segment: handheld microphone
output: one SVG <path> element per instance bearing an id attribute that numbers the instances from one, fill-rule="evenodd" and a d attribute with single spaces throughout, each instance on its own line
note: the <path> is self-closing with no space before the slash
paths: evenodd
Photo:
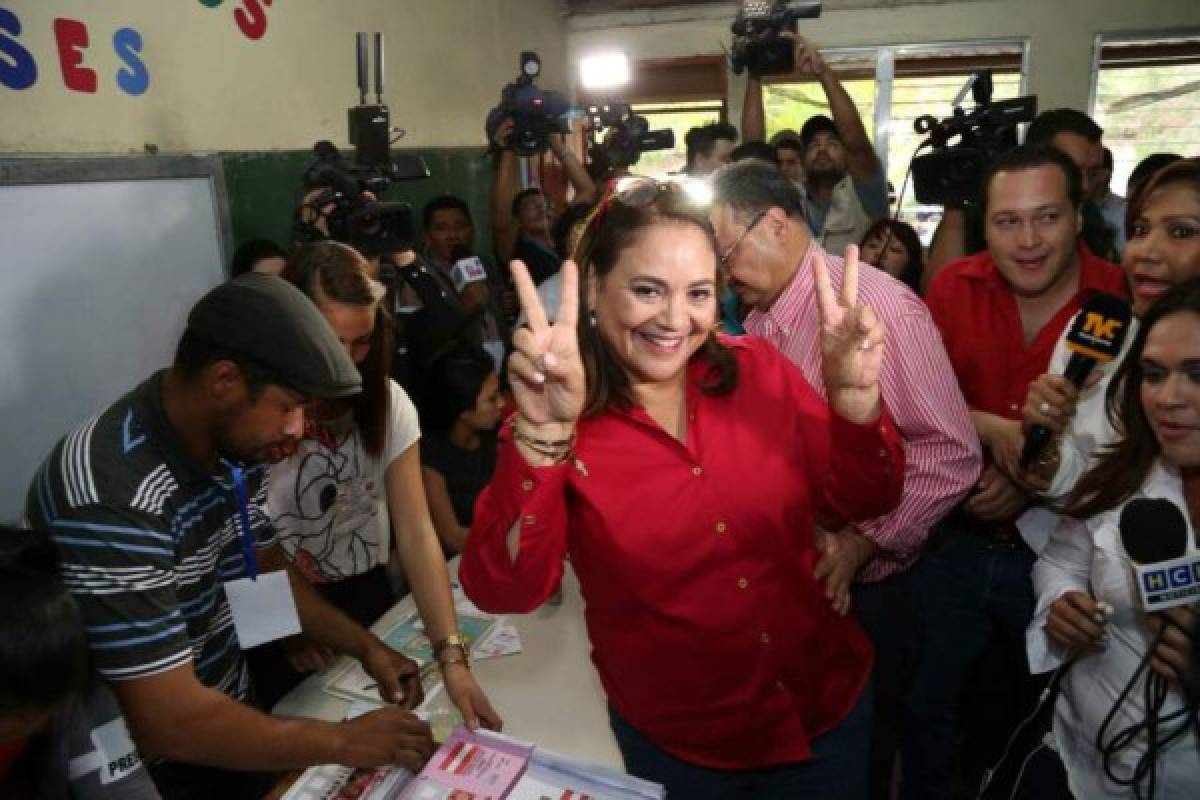
<path id="1" fill-rule="evenodd" d="M 451 270 L 451 279 L 457 292 L 461 292 L 466 285 L 487 280 L 487 272 L 481 260 L 476 256 L 466 256 L 456 260 Z"/>
<path id="2" fill-rule="evenodd" d="M 1109 294 L 1097 293 L 1086 302 L 1075 319 L 1068 334 L 1066 346 L 1072 353 L 1063 376 L 1078 388 L 1082 386 L 1090 373 L 1097 365 L 1109 363 L 1120 354 L 1132 316 L 1130 304 Z M 1041 425 L 1032 427 L 1027 437 L 1021 454 L 1020 467 L 1027 468 L 1034 462 L 1052 438 L 1051 430 Z"/>
<path id="3" fill-rule="evenodd" d="M 1133 563 L 1133 570 L 1141 605 L 1146 612 L 1154 612 L 1191 604 L 1200 599 L 1200 552 L 1186 555 L 1188 534 L 1187 523 L 1180 509 L 1169 500 L 1140 498 L 1128 503 L 1123 510 L 1119 523 L 1122 545 Z"/>

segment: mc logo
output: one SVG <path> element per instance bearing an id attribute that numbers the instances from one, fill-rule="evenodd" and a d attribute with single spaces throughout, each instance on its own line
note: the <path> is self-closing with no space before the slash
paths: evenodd
<path id="1" fill-rule="evenodd" d="M 1122 320 L 1109 318 L 1099 313 L 1091 312 L 1086 315 L 1084 326 L 1084 332 L 1106 340 L 1115 340 L 1120 329 L 1124 324 Z"/>

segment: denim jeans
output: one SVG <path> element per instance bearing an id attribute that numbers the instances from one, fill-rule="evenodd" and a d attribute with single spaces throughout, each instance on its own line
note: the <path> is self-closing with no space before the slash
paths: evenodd
<path id="1" fill-rule="evenodd" d="M 946 546 L 926 556 L 916 568 L 920 639 L 915 676 L 905 706 L 902 752 L 903 796 L 904 800 L 948 800 L 954 796 L 955 764 L 989 762 L 999 757 L 1004 741 L 1036 701 L 1024 653 L 1025 632 L 1035 605 L 1030 574 L 1036 556 L 1025 546 L 998 547 L 982 535 L 950 521 Z M 959 707 L 968 708 L 973 721 L 987 720 L 991 741 L 972 750 L 958 751 L 956 740 L 960 730 Z M 962 697 L 974 667 L 987 667 L 989 679 L 979 684 L 990 690 Z M 980 662 L 989 653 L 990 662 Z"/>
<path id="2" fill-rule="evenodd" d="M 872 675 L 874 695 L 874 711 L 871 736 L 868 798 L 872 800 L 887 800 L 890 796 L 892 779 L 903 737 L 903 716 L 904 702 L 912 683 L 916 660 L 918 641 L 916 584 L 912 568 L 874 583 L 856 584 L 852 587 L 853 608 L 861 625 L 875 647 L 875 660 Z"/>
<path id="3" fill-rule="evenodd" d="M 855 706 L 836 728 L 812 740 L 811 745 L 812 757 L 810 761 L 749 770 L 728 770 L 698 766 L 679 759 L 660 749 L 635 730 L 610 708 L 610 721 L 628 773 L 666 786 L 668 800 L 858 800 L 865 799 L 868 752 L 873 696 L 868 686 Z"/>

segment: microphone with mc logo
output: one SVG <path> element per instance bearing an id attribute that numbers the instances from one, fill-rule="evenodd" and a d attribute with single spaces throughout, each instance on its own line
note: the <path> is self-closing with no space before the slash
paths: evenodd
<path id="1" fill-rule="evenodd" d="M 1097 365 L 1109 363 L 1120 354 L 1132 316 L 1130 305 L 1121 299 L 1102 293 L 1097 293 L 1088 300 L 1076 316 L 1067 337 L 1066 345 L 1071 355 L 1063 376 L 1078 388 L 1082 386 L 1090 373 Z M 1048 428 L 1038 425 L 1029 430 L 1021 455 L 1020 466 L 1027 469 L 1038 457 L 1051 439 L 1052 433 Z"/>

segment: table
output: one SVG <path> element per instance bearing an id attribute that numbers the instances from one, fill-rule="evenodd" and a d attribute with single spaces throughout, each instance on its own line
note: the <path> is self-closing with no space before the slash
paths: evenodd
<path id="1" fill-rule="evenodd" d="M 504 723 L 504 733 L 562 754 L 603 766 L 624 769 L 609 723 L 605 696 L 589 656 L 590 651 L 577 579 L 567 563 L 562 586 L 562 604 L 548 604 L 529 615 L 505 615 L 520 633 L 523 650 L 520 654 L 473 662 L 472 669 Z M 349 660 L 344 655 L 329 670 L 309 677 L 275 705 L 275 715 L 338 720 L 343 719 L 351 702 L 324 692 L 322 688 Z M 414 600 L 409 594 L 371 628 L 381 635 L 414 610 Z M 452 576 L 457 574 L 457 559 L 450 564 Z"/>

